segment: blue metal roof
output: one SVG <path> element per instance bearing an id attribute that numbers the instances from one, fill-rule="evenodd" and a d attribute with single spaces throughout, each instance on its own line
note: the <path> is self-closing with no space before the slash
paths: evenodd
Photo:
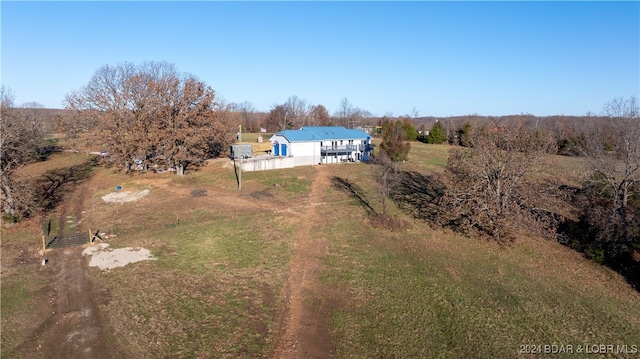
<path id="1" fill-rule="evenodd" d="M 321 141 L 322 140 L 338 140 L 361 139 L 368 139 L 372 137 L 369 134 L 361 130 L 347 129 L 345 127 L 331 126 L 306 126 L 308 127 L 303 127 L 298 130 L 283 130 L 273 135 L 279 135 L 284 137 L 291 142 Z"/>

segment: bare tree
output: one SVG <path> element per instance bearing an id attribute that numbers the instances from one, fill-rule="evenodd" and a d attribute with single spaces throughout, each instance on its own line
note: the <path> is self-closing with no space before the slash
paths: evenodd
<path id="1" fill-rule="evenodd" d="M 362 125 L 366 120 L 372 116 L 370 112 L 361 108 L 354 106 L 346 97 L 341 100 L 338 110 L 334 114 L 334 119 L 336 124 L 350 128 L 355 128 Z"/>
<path id="2" fill-rule="evenodd" d="M 589 227 L 589 238 L 591 242 L 587 244 L 589 254 L 601 261 L 612 260 L 630 251 L 631 243 L 640 241 L 638 226 L 640 222 L 640 206 L 629 206 L 630 200 L 640 194 L 640 108 L 637 97 L 627 99 L 621 98 L 615 99 L 604 106 L 603 111 L 604 120 L 591 117 L 587 123 L 587 127 L 580 143 L 585 166 L 587 170 L 584 204 L 585 211 L 582 219 Z"/>
<path id="3" fill-rule="evenodd" d="M 239 114 L 240 120 L 243 128 L 250 132 L 258 132 L 260 124 L 256 115 L 256 110 L 254 104 L 245 100 L 244 102 L 231 105 L 229 109 Z"/>
<path id="4" fill-rule="evenodd" d="M 373 164 L 377 165 L 376 176 L 380 191 L 382 206 L 382 216 L 388 216 L 388 200 L 397 179 L 398 172 L 397 163 L 390 158 L 384 151 L 378 155 L 374 157 Z"/>
<path id="5" fill-rule="evenodd" d="M 27 209 L 30 199 L 29 194 L 17 189 L 27 189 L 15 181 L 13 177 L 15 170 L 38 159 L 40 155 L 40 149 L 45 135 L 42 124 L 37 112 L 13 108 L 13 93 L 2 85 L 0 92 L 0 172 L 2 212 L 10 218 L 15 219 L 20 216 L 20 212 Z"/>
<path id="6" fill-rule="evenodd" d="M 129 170 L 137 157 L 146 158 L 146 148 L 150 146 L 146 142 L 153 110 L 158 105 L 149 103 L 160 101 L 159 96 L 152 96 L 150 87 L 156 81 L 168 82 L 170 77 L 176 73 L 171 65 L 151 64 L 136 68 L 132 63 L 124 63 L 116 66 L 105 65 L 96 71 L 86 86 L 80 90 L 68 94 L 65 99 L 65 107 L 72 112 L 68 119 L 70 124 L 62 127 L 76 127 L 71 132 L 72 137 L 82 137 L 85 143 L 91 143 L 108 149 L 111 155 L 108 160 L 116 162 L 116 166 Z M 162 73 L 167 73 L 167 78 L 159 79 Z M 167 69 L 159 70 L 160 66 L 166 66 Z"/>
<path id="7" fill-rule="evenodd" d="M 312 107 L 310 111 L 309 110 L 310 125 L 318 126 L 327 126 L 331 125 L 331 120 L 328 112 L 324 105 L 317 105 Z"/>
<path id="8" fill-rule="evenodd" d="M 107 65 L 97 69 L 87 86 L 66 96 L 66 108 L 72 110 L 71 123 L 82 123 L 80 134 L 106 149 L 111 153 L 108 158 L 118 167 L 128 170 L 135 164 L 146 166 L 151 164 L 175 167 L 179 175 L 183 174 L 188 165 L 197 166 L 209 156 L 214 156 L 231 141 L 234 129 L 217 112 L 222 108 L 216 101 L 215 93 L 211 88 L 191 75 L 178 73 L 172 64 L 161 62 L 148 62 L 138 66 L 128 63 L 112 66 Z"/>
<path id="9" fill-rule="evenodd" d="M 412 109 L 411 114 L 411 118 L 415 120 L 416 119 L 419 117 L 419 110 L 414 106 Z"/>
<path id="10" fill-rule="evenodd" d="M 3 110 L 10 110 L 14 105 L 14 95 L 13 91 L 9 88 L 4 86 L 5 85 L 1 85 L 0 90 L 0 107 L 1 105 Z"/>
<path id="11" fill-rule="evenodd" d="M 290 121 L 295 127 L 300 127 L 308 125 L 308 115 L 311 107 L 305 99 L 301 99 L 294 95 L 288 98 L 284 105 Z"/>
<path id="12" fill-rule="evenodd" d="M 553 151 L 554 142 L 542 133 L 529 131 L 524 125 L 518 126 L 482 127 L 472 132 L 469 137 L 469 148 L 451 148 L 446 170 L 445 179 L 448 187 L 442 214 L 446 218 L 444 222 L 464 232 L 476 231 L 490 235 L 497 241 L 502 242 L 510 241 L 516 233 L 520 232 L 524 223 L 530 224 L 535 222 L 532 217 L 531 211 L 535 185 L 525 181 L 525 176 L 534 169 L 534 164 L 539 156 Z"/>
<path id="13" fill-rule="evenodd" d="M 305 126 L 313 124 L 313 119 L 311 115 L 311 110 L 312 108 L 306 100 L 301 99 L 294 95 L 288 98 L 288 100 L 283 104 L 273 106 L 269 113 L 263 121 L 264 126 L 277 131 Z"/>
<path id="14" fill-rule="evenodd" d="M 264 126 L 275 131 L 281 131 L 286 129 L 293 128 L 294 125 L 291 119 L 291 115 L 288 110 L 284 105 L 274 105 L 267 116 L 263 121 Z"/>
<path id="15" fill-rule="evenodd" d="M 350 128 L 352 124 L 352 117 L 354 110 L 352 103 L 346 97 L 341 100 L 338 109 L 334 115 L 338 124 L 346 127 Z"/>
<path id="16" fill-rule="evenodd" d="M 368 111 L 359 107 L 355 107 L 352 113 L 351 118 L 351 122 L 349 127 L 354 128 L 356 128 L 363 125 L 366 121 L 366 120 L 372 116 L 372 114 Z"/>
<path id="17" fill-rule="evenodd" d="M 612 192 L 613 203 L 616 209 L 627 207 L 628 199 L 634 192 L 633 183 L 640 181 L 640 105 L 636 97 L 632 97 L 628 99 L 619 98 L 607 103 L 603 109 L 603 114 L 608 120 L 606 124 L 599 124 L 593 119 L 588 122 L 586 142 L 582 148 L 587 168 L 597 175 L 590 177 L 590 181 L 602 188 Z"/>

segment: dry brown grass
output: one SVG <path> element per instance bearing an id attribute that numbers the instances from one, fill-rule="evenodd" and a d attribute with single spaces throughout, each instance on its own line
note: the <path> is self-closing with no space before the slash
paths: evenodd
<path id="1" fill-rule="evenodd" d="M 519 357 L 518 345 L 531 343 L 590 344 L 640 344 L 640 294 L 629 286 L 621 276 L 552 241 L 524 237 L 508 249 L 491 243 L 464 238 L 440 229 L 434 229 L 392 207 L 389 213 L 411 224 L 395 231 L 372 227 L 360 201 L 329 185 L 322 193 L 305 228 L 328 243 L 318 286 L 302 302 L 317 312 L 317 318 L 329 319 L 330 343 L 339 358 L 396 357 Z M 238 191 L 233 172 L 221 159 L 182 179 L 170 173 L 125 175 L 105 169 L 98 170 L 69 197 L 52 217 L 71 215 L 81 218 L 81 229 L 98 229 L 117 236 L 108 240 L 112 247 L 140 246 L 150 249 L 159 260 L 139 263 L 104 273 L 93 267 L 89 273 L 105 331 L 113 334 L 106 341 L 120 357 L 268 357 L 279 334 L 279 322 L 287 304 L 283 292 L 293 249 L 293 236 L 301 226 L 297 213 L 305 207 L 316 169 L 312 167 L 243 174 L 243 191 Z M 54 266 L 41 266 L 37 252 L 40 242 L 38 222 L 31 220 L 2 231 L 2 357 L 43 357 L 26 346 L 39 344 L 43 333 L 56 329 L 54 276 Z M 373 208 L 381 209 L 381 200 L 370 167 L 362 163 L 326 167 L 331 175 L 350 180 Z M 132 204 L 103 203 L 101 196 L 114 191 L 118 184 L 125 190 L 151 189 L 151 194 Z M 415 171 L 437 171 L 440 165 L 411 159 L 402 166 Z M 207 197 L 191 197 L 194 189 L 207 191 Z M 416 145 L 414 154 L 437 149 Z M 445 146 L 432 158 L 446 158 Z"/>

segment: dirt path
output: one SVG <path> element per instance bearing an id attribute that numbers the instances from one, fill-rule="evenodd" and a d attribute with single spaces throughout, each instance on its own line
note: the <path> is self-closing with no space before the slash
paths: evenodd
<path id="1" fill-rule="evenodd" d="M 52 274 L 52 285 L 55 290 L 51 303 L 52 307 L 51 317 L 47 320 L 38 335 L 34 347 L 39 356 L 50 358 L 114 358 L 119 357 L 117 351 L 110 342 L 108 333 L 104 333 L 99 312 L 98 305 L 108 302 L 108 297 L 100 290 L 92 285 L 86 256 L 82 255 L 82 247 L 77 246 L 67 248 L 51 250 L 47 255 L 49 261 L 47 270 Z M 86 183 L 80 185 L 62 207 L 59 213 L 61 220 L 66 220 L 68 214 L 73 215 L 77 221 L 81 221 L 87 187 Z"/>
<path id="2" fill-rule="evenodd" d="M 97 305 L 104 298 L 95 294 L 93 290 L 86 261 L 81 254 L 82 247 L 71 247 L 73 248 L 60 249 L 52 256 L 51 261 L 56 267 L 57 276 L 55 286 L 57 288 L 55 310 L 51 326 L 42 335 L 40 346 L 46 355 L 53 358 L 87 358 L 91 357 L 110 358 L 115 356 L 115 350 L 108 348 L 103 331 Z"/>
<path id="3" fill-rule="evenodd" d="M 323 192 L 329 185 L 328 173 L 325 166 L 317 166 L 317 171 L 306 206 L 302 209 L 299 215 L 300 223 L 294 235 L 295 241 L 293 245 L 294 251 L 288 281 L 285 288 L 287 308 L 281 329 L 281 333 L 278 339 L 272 357 L 277 358 L 329 358 L 333 356 L 329 333 L 327 329 L 328 322 L 325 297 L 326 293 L 318 276 L 323 267 L 321 258 L 327 253 L 328 239 L 314 235 L 313 224 L 317 222 L 319 217 L 316 206 L 322 203 Z"/>

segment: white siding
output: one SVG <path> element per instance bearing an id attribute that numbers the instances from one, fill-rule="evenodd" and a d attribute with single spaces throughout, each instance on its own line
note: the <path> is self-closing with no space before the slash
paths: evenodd
<path id="1" fill-rule="evenodd" d="M 291 155 L 295 157 L 311 157 L 315 156 L 320 153 L 320 149 L 319 142 L 295 142 L 291 144 Z"/>
<path id="2" fill-rule="evenodd" d="M 284 136 L 274 135 L 271 139 L 272 149 L 272 153 L 273 155 L 282 156 L 281 149 L 280 149 L 283 144 L 287 146 L 286 147 L 287 156 L 291 156 L 291 144 Z M 274 150 L 274 145 L 277 141 L 279 148 L 276 150 Z"/>
<path id="3" fill-rule="evenodd" d="M 359 146 L 367 144 L 369 141 L 365 139 L 339 139 L 316 141 L 289 142 L 287 138 L 276 134 L 271 138 L 272 148 L 277 141 L 279 150 L 272 152 L 273 158 L 291 159 L 291 160 L 275 166 L 275 168 L 284 168 L 290 166 L 295 166 L 316 165 L 320 163 L 340 163 L 348 161 L 368 161 L 369 159 L 365 151 L 360 151 Z M 322 146 L 335 146 L 344 148 L 345 150 L 338 153 L 329 153 L 323 157 Z M 255 168 L 254 170 L 274 168 L 274 164 L 255 164 L 247 167 Z M 348 145 L 358 146 L 358 149 L 354 151 L 348 151 L 344 146 Z M 282 156 L 282 145 L 286 145 L 286 156 Z"/>
<path id="4" fill-rule="evenodd" d="M 294 159 L 295 166 L 314 165 L 320 163 L 320 144 L 317 140 L 316 142 L 295 142 L 291 144 L 291 155 Z"/>

